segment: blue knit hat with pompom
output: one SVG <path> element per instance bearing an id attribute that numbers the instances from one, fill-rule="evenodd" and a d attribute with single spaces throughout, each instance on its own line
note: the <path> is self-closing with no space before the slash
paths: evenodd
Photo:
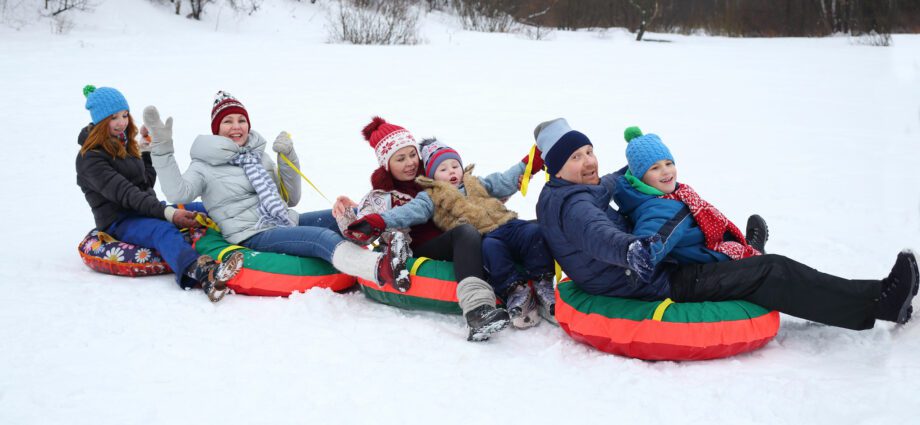
<path id="1" fill-rule="evenodd" d="M 630 172 L 638 179 L 642 179 L 647 170 L 658 161 L 665 159 L 673 161 L 675 160 L 667 147 L 656 134 L 647 134 L 643 135 L 642 131 L 637 127 L 633 126 L 628 128 L 624 132 L 624 137 L 628 144 L 626 151 L 626 155 Z"/>
<path id="2" fill-rule="evenodd" d="M 83 93 L 86 98 L 85 108 L 90 111 L 93 124 L 97 124 L 109 116 L 123 110 L 129 110 L 128 104 L 124 96 L 117 90 L 113 88 L 105 87 L 96 88 L 94 85 L 88 85 L 83 88 Z"/>

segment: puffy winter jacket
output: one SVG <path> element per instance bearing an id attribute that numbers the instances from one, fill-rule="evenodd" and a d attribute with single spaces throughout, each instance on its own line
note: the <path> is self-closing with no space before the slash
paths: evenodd
<path id="1" fill-rule="evenodd" d="M 591 294 L 652 300 L 668 297 L 670 290 L 669 275 L 675 267 L 674 261 L 668 260 L 661 262 L 649 282 L 641 282 L 627 267 L 626 255 L 629 244 L 638 239 L 631 233 L 631 227 L 626 219 L 610 206 L 616 188 L 615 179 L 623 173 L 618 172 L 602 177 L 599 185 L 575 184 L 553 177 L 542 189 L 537 205 L 537 219 L 552 254 L 566 274 L 583 290 Z"/>
<path id="2" fill-rule="evenodd" d="M 619 208 L 619 212 L 625 216 L 633 226 L 633 234 L 640 237 L 650 236 L 657 233 L 662 236 L 663 250 L 654 250 L 652 261 L 657 264 L 669 256 L 681 264 L 696 263 L 709 263 L 730 260 L 727 255 L 708 249 L 705 244 L 705 236 L 683 202 L 642 193 L 631 185 L 622 174 L 614 180 L 616 186 L 613 199 Z"/>
<path id="3" fill-rule="evenodd" d="M 123 159 L 114 158 L 102 149 L 89 150 L 85 155 L 78 153 L 76 159 L 77 184 L 82 190 L 94 216 L 96 229 L 105 230 L 115 221 L 129 214 L 134 214 L 163 219 L 165 220 L 165 207 L 157 198 L 154 188 L 157 173 L 152 166 L 150 154 L 145 152 L 140 158 L 127 156 Z M 82 146 L 93 126 L 90 125 L 82 129 L 78 137 L 78 144 Z"/>
<path id="4" fill-rule="evenodd" d="M 229 164 L 229 160 L 243 149 L 228 138 L 212 135 L 201 135 L 196 138 L 191 149 L 191 163 L 185 173 L 181 173 L 175 160 L 172 142 L 164 142 L 151 146 L 152 162 L 160 177 L 162 190 L 170 203 L 188 203 L 200 196 L 209 215 L 219 226 L 224 238 L 231 243 L 237 244 L 271 227 L 255 228 L 260 216 L 258 209 L 259 198 L 241 166 Z M 245 147 L 262 154 L 262 165 L 278 185 L 274 162 L 265 153 L 266 139 L 252 130 Z M 281 167 L 281 178 L 291 198 L 286 201 L 290 207 L 296 205 L 300 197 L 300 177 L 284 163 Z M 299 214 L 290 208 L 288 213 L 293 222 L 297 224 Z M 288 157 L 295 165 L 300 167 L 296 155 L 292 152 Z"/>

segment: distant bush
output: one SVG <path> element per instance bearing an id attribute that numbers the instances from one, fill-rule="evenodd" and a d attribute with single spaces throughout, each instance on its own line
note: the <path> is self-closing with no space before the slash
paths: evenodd
<path id="1" fill-rule="evenodd" d="M 415 44 L 419 43 L 419 12 L 414 0 L 341 0 L 330 9 L 329 22 L 329 37 L 331 42 L 368 45 Z"/>
<path id="2" fill-rule="evenodd" d="M 453 0 L 452 7 L 459 18 L 462 26 L 466 30 L 486 32 L 497 32 L 501 33 L 514 32 L 520 26 L 512 15 L 515 11 L 517 1 L 509 0 Z"/>

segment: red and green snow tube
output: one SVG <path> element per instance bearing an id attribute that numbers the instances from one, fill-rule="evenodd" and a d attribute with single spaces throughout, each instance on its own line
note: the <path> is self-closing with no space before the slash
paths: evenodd
<path id="1" fill-rule="evenodd" d="M 455 280 L 453 262 L 432 260 L 427 258 L 408 258 L 406 266 L 410 273 L 410 287 L 405 294 L 388 285 L 381 287 L 375 283 L 359 278 L 358 282 L 361 289 L 367 298 L 385 304 L 405 309 L 431 311 L 450 314 L 462 314 L 456 294 L 458 284 Z"/>
<path id="2" fill-rule="evenodd" d="M 337 291 L 342 291 L 354 285 L 355 278 L 340 272 L 323 260 L 310 257 L 301 257 L 283 254 L 255 251 L 229 243 L 223 239 L 219 233 L 211 228 L 193 244 L 195 248 L 200 254 L 207 254 L 219 260 L 231 252 L 239 249 L 244 255 L 243 269 L 226 284 L 237 294 L 261 296 L 287 296 L 295 292 L 303 292 L 312 288 L 327 288 Z"/>
<path id="3" fill-rule="evenodd" d="M 700 360 L 721 358 L 758 349 L 775 337 L 779 327 L 779 313 L 742 300 L 692 303 L 674 303 L 670 301 L 648 301 L 592 295 L 582 291 L 569 279 L 557 285 L 555 316 L 563 330 L 574 339 L 609 353 L 647 360 Z"/>

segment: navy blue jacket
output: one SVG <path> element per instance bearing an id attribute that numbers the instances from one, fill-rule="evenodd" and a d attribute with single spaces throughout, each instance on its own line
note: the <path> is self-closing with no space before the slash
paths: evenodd
<path id="1" fill-rule="evenodd" d="M 730 260 L 727 255 L 707 248 L 704 234 L 690 213 L 689 209 L 683 202 L 643 193 L 632 186 L 623 175 L 615 179 L 615 190 L 613 199 L 619 208 L 619 212 L 628 219 L 633 228 L 632 234 L 639 237 L 646 237 L 656 234 L 662 235 L 663 249 L 653 250 L 652 262 L 657 264 L 669 256 L 680 264 L 697 263 L 709 263 Z"/>
<path id="2" fill-rule="evenodd" d="M 622 171 L 602 177 L 599 185 L 575 184 L 552 177 L 542 190 L 537 205 L 537 219 L 551 252 L 566 274 L 583 290 L 591 294 L 652 300 L 669 297 L 670 287 L 668 277 L 677 265 L 671 260 L 665 260 L 659 264 L 650 282 L 641 282 L 636 279 L 635 273 L 628 270 L 626 255 L 629 244 L 638 239 L 631 232 L 631 225 L 610 204 L 616 188 L 615 181 Z"/>

